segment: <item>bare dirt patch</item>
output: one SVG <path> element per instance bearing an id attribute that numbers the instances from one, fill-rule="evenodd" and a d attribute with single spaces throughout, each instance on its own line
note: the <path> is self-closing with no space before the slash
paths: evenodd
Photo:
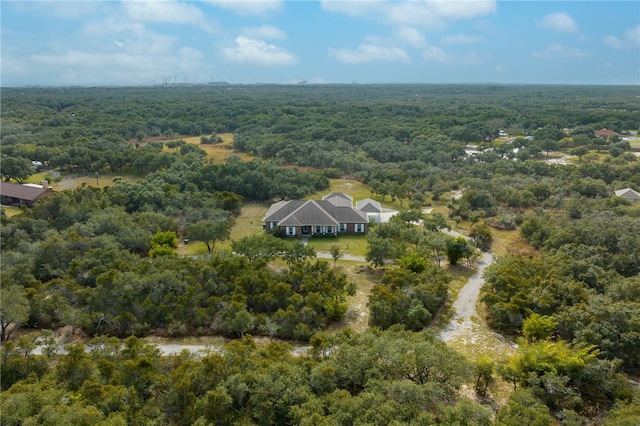
<path id="1" fill-rule="evenodd" d="M 349 303 L 349 307 L 342 320 L 330 329 L 334 330 L 346 327 L 358 332 L 364 332 L 369 326 L 369 315 L 368 302 L 371 291 L 374 285 L 380 282 L 381 275 L 372 269 L 367 265 L 354 265 L 352 266 L 338 266 L 347 276 L 348 280 L 356 285 L 356 293 L 352 296 L 347 297 L 347 302 Z"/>

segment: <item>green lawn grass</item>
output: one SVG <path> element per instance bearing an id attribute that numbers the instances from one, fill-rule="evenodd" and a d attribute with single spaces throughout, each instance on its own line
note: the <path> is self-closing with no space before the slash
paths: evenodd
<path id="1" fill-rule="evenodd" d="M 42 180 L 51 175 L 47 172 L 41 172 L 32 175 L 25 179 L 24 183 L 29 183 L 40 184 Z"/>
<path id="2" fill-rule="evenodd" d="M 214 251 L 231 250 L 231 241 L 240 239 L 244 237 L 258 234 L 264 232 L 262 228 L 262 220 L 268 209 L 267 204 L 251 203 L 247 203 L 242 206 L 240 214 L 235 220 L 230 232 L 230 240 L 215 243 Z M 208 253 L 206 246 L 203 242 L 197 241 L 190 241 L 189 244 L 184 245 L 181 241 L 176 252 L 180 255 L 192 256 L 199 255 L 204 255 Z"/>
<path id="3" fill-rule="evenodd" d="M 234 240 L 253 235 L 263 232 L 263 219 L 267 212 L 269 207 L 267 204 L 251 203 L 247 203 L 242 206 L 240 214 L 236 219 L 234 225 L 231 230 L 231 239 Z"/>
<path id="4" fill-rule="evenodd" d="M 317 252 L 328 252 L 333 245 L 340 247 L 341 252 L 356 256 L 366 256 L 367 244 L 366 237 L 363 235 L 340 235 L 336 237 L 326 238 L 310 238 L 308 241 L 308 246 L 312 248 Z"/>
<path id="5" fill-rule="evenodd" d="M 353 179 L 342 179 L 330 179 L 330 187 L 328 190 L 322 191 L 312 194 L 306 198 L 318 200 L 329 193 L 334 192 L 342 192 L 353 197 L 353 201 L 371 197 L 371 193 L 368 187 L 363 183 Z"/>
<path id="6" fill-rule="evenodd" d="M 23 210 L 19 207 L 11 206 L 2 206 L 1 208 L 4 212 L 7 217 L 10 217 L 15 216 L 22 213 Z"/>
<path id="7" fill-rule="evenodd" d="M 330 188 L 327 190 L 317 192 L 306 197 L 307 199 L 320 200 L 323 196 L 333 192 L 341 192 L 351 196 L 355 202 L 366 198 L 370 198 L 380 202 L 383 208 L 388 208 L 397 210 L 401 209 L 399 201 L 393 201 L 388 197 L 383 198 L 378 195 L 372 196 L 370 188 L 363 183 L 354 179 L 341 178 L 339 179 L 330 179 Z M 407 207 L 408 200 L 404 200 L 404 207 Z"/>

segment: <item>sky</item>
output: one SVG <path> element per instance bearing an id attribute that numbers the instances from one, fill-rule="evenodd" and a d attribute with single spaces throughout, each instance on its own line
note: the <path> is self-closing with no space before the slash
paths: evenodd
<path id="1" fill-rule="evenodd" d="M 619 85 L 640 85 L 640 1 L 410 0 L 298 0 L 233 1 L 223 0 L 180 1 L 175 0 L 133 1 L 0 0 L 0 86 L 39 86 L 108 86 L 230 82 L 238 84 L 268 83 L 272 84 L 469 83 Z"/>

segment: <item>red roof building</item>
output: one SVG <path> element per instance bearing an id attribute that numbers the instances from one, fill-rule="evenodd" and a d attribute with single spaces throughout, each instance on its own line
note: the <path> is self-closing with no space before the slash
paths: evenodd
<path id="1" fill-rule="evenodd" d="M 607 138 L 613 136 L 617 136 L 618 134 L 614 131 L 603 128 L 603 129 L 594 131 L 596 137 L 600 137 Z"/>

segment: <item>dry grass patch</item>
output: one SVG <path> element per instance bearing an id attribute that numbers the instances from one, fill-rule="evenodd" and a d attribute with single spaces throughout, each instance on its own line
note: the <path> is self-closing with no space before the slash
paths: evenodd
<path id="1" fill-rule="evenodd" d="M 535 250 L 522 239 L 517 231 L 499 230 L 491 228 L 491 230 L 493 237 L 493 242 L 490 250 L 497 256 L 502 256 L 508 253 L 522 255 L 531 255 L 535 254 Z"/>
<path id="2" fill-rule="evenodd" d="M 51 184 L 52 190 L 71 190 L 79 187 L 83 185 L 94 187 L 104 188 L 112 186 L 118 181 L 127 182 L 135 182 L 141 179 L 141 176 L 131 175 L 124 175 L 116 173 L 101 173 L 97 178 L 93 175 L 85 175 L 75 174 L 63 176 L 59 182 L 55 182 Z"/>
<path id="3" fill-rule="evenodd" d="M 250 161 L 255 157 L 251 155 L 234 149 L 233 146 L 234 139 L 232 133 L 223 133 L 217 135 L 222 139 L 222 143 L 212 144 L 201 144 L 201 136 L 179 138 L 174 140 L 182 140 L 187 143 L 196 145 L 202 149 L 207 153 L 206 159 L 214 162 L 215 163 L 225 163 L 228 158 L 235 155 L 245 161 Z M 170 152 L 171 150 L 165 146 L 164 150 Z M 166 143 L 171 141 L 167 140 L 162 142 Z M 206 137 L 213 136 L 211 135 L 203 135 Z"/>
<path id="4" fill-rule="evenodd" d="M 336 331 L 344 328 L 348 328 L 360 333 L 366 331 L 369 326 L 369 314 L 368 303 L 370 294 L 373 286 L 379 283 L 382 275 L 378 272 L 365 265 L 360 265 L 344 266 L 341 264 L 336 268 L 346 274 L 348 281 L 356 284 L 356 293 L 352 296 L 348 296 L 347 299 L 349 306 L 342 320 L 329 328 L 329 331 Z"/>

